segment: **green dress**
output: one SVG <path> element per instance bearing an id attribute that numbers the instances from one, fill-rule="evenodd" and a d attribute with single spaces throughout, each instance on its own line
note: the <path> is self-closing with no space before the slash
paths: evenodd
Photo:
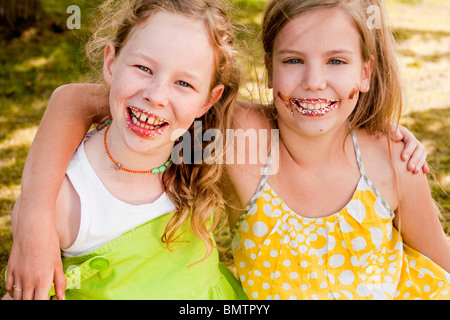
<path id="1" fill-rule="evenodd" d="M 191 300 L 247 299 L 238 281 L 226 267 L 219 262 L 217 249 L 215 247 L 209 257 L 202 261 L 205 255 L 205 246 L 202 240 L 193 235 L 186 223 L 181 226 L 179 232 L 180 236 L 175 243 L 171 244 L 170 251 L 162 241 L 161 237 L 172 214 L 166 214 L 150 221 L 130 231 L 111 241 L 92 252 L 79 256 L 63 258 L 63 264 L 67 281 L 66 300 L 88 299 L 101 300 L 171 299 L 176 300 L 187 299 Z M 53 287 L 49 295 L 54 295 Z"/>

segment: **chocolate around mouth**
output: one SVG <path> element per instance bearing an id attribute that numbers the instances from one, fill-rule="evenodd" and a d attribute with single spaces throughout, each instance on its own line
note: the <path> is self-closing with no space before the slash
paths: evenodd
<path id="1" fill-rule="evenodd" d="M 291 99 L 289 100 L 293 108 L 298 112 L 303 115 L 312 116 L 322 116 L 337 108 L 339 100 L 333 100 L 317 98 L 318 99 Z"/>

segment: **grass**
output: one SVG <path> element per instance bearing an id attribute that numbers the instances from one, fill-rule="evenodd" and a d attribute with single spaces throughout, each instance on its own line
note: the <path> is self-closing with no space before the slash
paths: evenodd
<path id="1" fill-rule="evenodd" d="M 20 192 L 20 180 L 27 153 L 52 91 L 59 85 L 79 81 L 86 70 L 82 62 L 82 45 L 86 39 L 89 30 L 87 26 L 91 10 L 99 0 L 85 0 L 81 1 L 65 0 L 56 1 L 42 0 L 46 18 L 40 21 L 37 27 L 28 30 L 20 37 L 8 42 L 2 41 L 0 55 L 0 263 L 0 296 L 5 293 L 3 276 L 12 243 L 11 228 L 11 213 L 14 203 Z M 448 51 L 450 40 L 450 6 L 446 1 L 428 0 L 425 7 L 421 1 L 387 1 L 391 16 L 399 49 L 398 55 L 404 87 L 406 108 L 402 123 L 408 127 L 427 148 L 429 162 L 435 171 L 435 177 L 428 175 L 434 198 L 441 208 L 443 218 L 442 226 L 450 236 L 450 131 L 450 56 Z M 243 68 L 243 88 L 241 92 L 241 99 L 260 99 L 267 102 L 267 93 L 265 89 L 265 72 L 263 66 L 263 56 L 258 37 L 264 0 L 231 0 L 234 7 L 233 13 L 236 22 L 238 43 L 241 51 L 237 61 Z M 75 2 L 80 6 L 82 29 L 67 30 L 66 25 L 66 8 Z M 223 253 L 222 259 L 229 263 L 232 258 L 229 250 Z M 218 241 L 226 246 L 227 240 L 222 237 Z"/>

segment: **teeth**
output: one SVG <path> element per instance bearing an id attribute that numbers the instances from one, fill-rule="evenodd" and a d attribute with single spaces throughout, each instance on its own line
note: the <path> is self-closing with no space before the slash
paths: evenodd
<path id="1" fill-rule="evenodd" d="M 325 114 L 336 108 L 338 104 L 337 105 L 338 100 L 316 99 L 290 99 L 291 103 L 294 109 L 298 111 L 301 114 L 312 116 L 320 116 Z"/>
<path id="2" fill-rule="evenodd" d="M 323 99 L 317 98 L 319 99 L 292 99 L 293 102 L 298 106 L 304 109 L 313 110 L 319 110 L 324 109 L 329 107 L 332 103 L 337 102 L 337 100 L 329 100 Z"/>
<path id="3" fill-rule="evenodd" d="M 132 122 L 136 125 L 142 127 L 140 128 L 149 129 L 153 129 L 157 126 L 159 126 L 167 122 L 161 118 L 160 117 L 156 117 L 151 114 L 146 113 L 141 111 L 134 107 L 131 107 L 132 118 Z"/>

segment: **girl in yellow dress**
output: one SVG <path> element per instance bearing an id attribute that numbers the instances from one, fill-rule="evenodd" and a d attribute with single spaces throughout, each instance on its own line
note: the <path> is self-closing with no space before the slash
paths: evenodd
<path id="1" fill-rule="evenodd" d="M 450 246 L 440 225 L 425 174 L 412 175 L 398 160 L 402 147 L 387 138 L 389 120 L 398 120 L 401 112 L 401 92 L 393 48 L 392 35 L 386 24 L 382 1 L 302 0 L 273 0 L 267 5 L 263 25 L 263 37 L 269 86 L 273 89 L 276 122 L 272 125 L 280 131 L 279 155 L 274 149 L 261 179 L 256 172 L 261 168 L 229 167 L 228 172 L 241 202 L 247 205 L 242 215 L 237 214 L 233 243 L 234 260 L 241 283 L 249 299 L 450 299 Z M 239 119 L 238 126 L 251 126 L 256 118 L 249 114 Z M 267 174 L 275 163 L 278 169 L 273 175 Z"/>

